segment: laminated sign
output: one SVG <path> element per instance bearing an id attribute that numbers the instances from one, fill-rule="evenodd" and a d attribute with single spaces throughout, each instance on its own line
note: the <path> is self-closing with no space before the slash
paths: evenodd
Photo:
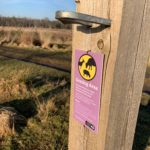
<path id="1" fill-rule="evenodd" d="M 103 60 L 103 54 L 99 53 L 88 52 L 88 54 L 86 51 L 76 50 L 75 53 L 75 64 L 74 83 L 74 117 L 80 122 L 84 125 L 91 130 L 96 133 L 98 132 L 98 126 L 99 120 L 100 106 L 101 88 L 102 80 Z"/>

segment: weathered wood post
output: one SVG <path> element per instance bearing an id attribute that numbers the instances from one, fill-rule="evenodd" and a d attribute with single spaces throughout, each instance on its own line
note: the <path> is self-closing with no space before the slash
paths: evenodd
<path id="1" fill-rule="evenodd" d="M 131 150 L 132 148 L 133 141 L 137 118 L 145 75 L 146 65 L 148 58 L 148 54 L 150 50 L 150 0 L 77 0 L 77 12 L 110 19 L 112 20 L 111 27 L 107 28 L 99 27 L 95 26 L 91 28 L 81 27 L 77 25 L 74 25 L 73 32 L 73 45 L 72 68 L 72 85 L 71 92 L 70 115 L 69 140 L 69 150 Z M 75 56 L 75 51 L 78 50 L 90 50 L 97 53 L 104 54 L 104 64 L 101 83 L 98 81 L 101 86 L 102 91 L 99 99 L 100 103 L 98 133 L 95 133 L 85 127 L 85 126 L 75 119 L 74 114 L 74 108 L 75 100 L 74 96 L 75 86 L 75 73 L 78 71 L 75 66 L 76 59 Z M 97 69 L 102 66 L 97 65 Z"/>

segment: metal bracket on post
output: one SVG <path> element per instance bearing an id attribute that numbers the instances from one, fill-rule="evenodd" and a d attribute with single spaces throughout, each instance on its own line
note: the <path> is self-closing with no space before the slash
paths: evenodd
<path id="1" fill-rule="evenodd" d="M 80 24 L 88 27 L 92 27 L 93 24 L 103 25 L 106 26 L 110 26 L 111 24 L 111 20 L 109 19 L 100 18 L 98 17 L 85 14 L 81 13 L 74 12 L 68 11 L 57 11 L 56 14 L 55 18 L 61 21 L 62 23 L 67 24 Z"/>

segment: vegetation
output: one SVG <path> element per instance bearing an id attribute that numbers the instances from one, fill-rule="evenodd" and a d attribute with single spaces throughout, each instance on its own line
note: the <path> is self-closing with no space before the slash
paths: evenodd
<path id="1" fill-rule="evenodd" d="M 69 30 L 60 30 L 42 29 L 24 28 L 20 28 L 4 27 L 0 27 L 0 45 L 7 46 L 22 47 L 31 48 L 35 48 L 35 47 L 52 50 L 56 51 L 57 50 L 71 50 L 71 31 Z"/>
<path id="2" fill-rule="evenodd" d="M 145 79 L 143 90 L 142 100 L 141 101 L 141 105 L 139 111 L 138 119 L 137 124 L 135 135 L 134 143 L 133 148 L 133 150 L 149 150 L 150 148 L 150 83 L 149 85 L 150 77 L 150 57 L 149 60 L 146 74 Z"/>
<path id="3" fill-rule="evenodd" d="M 140 108 L 138 119 L 135 135 L 134 143 L 133 148 L 133 150 L 149 150 L 150 146 L 150 102 L 149 105 L 145 106 L 141 105 Z M 150 101 L 150 98 L 149 99 Z"/>
<path id="4" fill-rule="evenodd" d="M 60 71 L 50 68 L 37 65 L 33 63 L 27 63 L 15 60 L 10 58 L 26 59 L 33 62 L 53 64 L 63 68 L 70 69 L 71 53 L 71 31 L 67 30 L 55 30 L 26 28 L 0 27 L 0 46 L 22 47 L 20 48 L 4 49 L 0 48 L 0 108 L 8 108 L 15 109 L 14 111 L 27 120 L 27 123 L 23 125 L 18 125 L 18 123 L 14 122 L 15 126 L 15 133 L 9 126 L 5 124 L 9 124 L 9 120 L 3 120 L 5 127 L 5 131 L 1 132 L 3 126 L 1 126 L 0 131 L 0 150 L 34 150 L 32 149 L 41 150 L 67 150 L 68 138 L 69 101 L 70 91 L 70 74 L 65 72 Z M 3 55 L 7 55 L 9 57 L 4 57 Z M 0 113 L 0 114 L 2 118 L 2 114 Z"/>
<path id="5" fill-rule="evenodd" d="M 48 68 L 39 66 L 32 64 L 18 61 L 10 59 L 4 57 L 0 57 L 0 71 L 1 69 L 0 78 L 0 93 L 3 93 L 3 97 L 1 97 L 1 102 L 0 106 L 6 107 L 7 106 L 15 108 L 21 115 L 27 118 L 27 126 L 23 127 L 19 127 L 20 129 L 10 136 L 5 136 L 1 137 L 0 141 L 0 149 L 5 150 L 11 149 L 18 150 L 34 150 L 32 149 L 41 150 L 53 150 L 58 149 L 63 150 L 67 149 L 68 127 L 68 119 L 70 87 L 70 74 L 53 69 Z M 62 55 L 62 52 L 58 52 L 56 56 Z"/>
<path id="6" fill-rule="evenodd" d="M 35 28 L 51 28 L 55 29 L 53 28 L 60 29 L 71 29 L 71 25 L 65 25 L 58 21 L 51 21 L 47 18 L 43 19 L 39 20 L 41 19 L 22 18 L 12 17 L 4 17 L 0 16 L 0 26 L 15 27 L 25 27 L 32 28 L 30 27 Z"/>

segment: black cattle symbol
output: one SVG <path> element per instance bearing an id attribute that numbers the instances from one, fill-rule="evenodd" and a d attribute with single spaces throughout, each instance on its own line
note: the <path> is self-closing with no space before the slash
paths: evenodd
<path id="1" fill-rule="evenodd" d="M 89 71 L 85 70 L 83 72 L 85 77 L 85 75 L 88 76 L 90 78 L 91 77 Z"/>
<path id="2" fill-rule="evenodd" d="M 84 59 L 83 61 L 79 62 L 81 61 L 78 62 L 78 66 L 82 67 L 82 66 L 84 62 Z"/>
<path id="3" fill-rule="evenodd" d="M 88 62 L 86 64 L 86 68 L 90 67 L 88 68 L 92 70 L 92 66 L 95 66 L 96 68 L 96 64 L 93 58 L 89 58 Z"/>

